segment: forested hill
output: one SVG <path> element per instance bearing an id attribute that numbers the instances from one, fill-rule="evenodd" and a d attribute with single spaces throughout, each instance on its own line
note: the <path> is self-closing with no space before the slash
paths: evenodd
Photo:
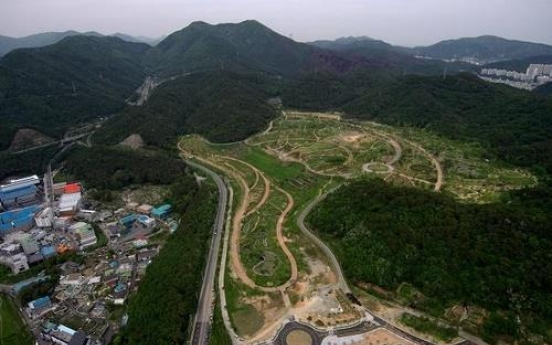
<path id="1" fill-rule="evenodd" d="M 270 120 L 278 115 L 276 109 L 268 104 L 269 94 L 267 90 L 270 86 L 269 80 L 252 75 L 243 75 L 219 71 L 207 73 L 196 73 L 167 82 L 158 87 L 148 101 L 147 106 L 126 108 L 123 112 L 111 118 L 94 136 L 94 140 L 99 143 L 116 144 L 132 134 L 139 134 L 148 146 L 173 146 L 178 135 L 194 133 L 198 133 L 215 142 L 228 142 L 242 140 L 265 128 Z"/>
<path id="2" fill-rule="evenodd" d="M 552 157 L 549 153 L 552 149 L 552 100 L 523 91 L 504 86 L 486 83 L 471 75 L 459 74 L 448 78 L 408 76 L 390 84 L 367 91 L 363 96 L 342 107 L 350 114 L 358 118 L 375 120 L 390 124 L 423 127 L 452 138 L 469 141 L 476 140 L 485 144 L 503 159 L 525 166 L 541 165 L 552 173 Z"/>
<path id="3" fill-rule="evenodd" d="M 526 42 L 514 40 L 510 40 L 499 37 L 486 35 L 488 36 L 483 36 L 457 39 L 442 41 L 426 47 L 417 47 L 413 50 L 418 54 L 438 59 L 457 59 L 466 57 L 475 59 L 478 62 L 482 63 L 526 58 L 531 56 L 546 55 L 552 54 L 552 46 L 538 43 Z"/>
<path id="4" fill-rule="evenodd" d="M 326 71 L 338 73 L 346 72 L 365 64 L 365 61 L 345 58 L 336 53 L 321 49 L 302 43 L 298 43 L 271 30 L 257 21 L 249 20 L 235 24 L 226 24 L 212 25 L 202 22 L 194 22 L 187 27 L 170 35 L 151 50 L 145 60 L 149 71 L 168 76 L 200 71 L 227 70 L 237 72 L 248 72 L 255 71 L 287 77 L 295 76 L 301 73 L 307 73 L 317 71 Z"/>
<path id="5" fill-rule="evenodd" d="M 65 128 L 71 125 L 102 116 L 109 115 L 124 108 L 125 100 L 142 82 L 145 76 L 141 63 L 141 56 L 150 48 L 146 44 L 126 42 L 120 39 L 111 37 L 70 36 L 51 46 L 16 50 L 9 53 L 0 60 L 0 120 L 5 127 L 32 127 L 52 136 L 59 136 Z"/>
<path id="6" fill-rule="evenodd" d="M 425 295 L 414 307 L 440 313 L 454 305 L 486 307 L 492 313 L 479 330 L 486 341 L 494 343 L 501 337 L 508 341 L 525 337 L 531 333 L 546 335 L 552 324 L 552 236 L 550 229 L 552 214 L 544 210 L 552 209 L 552 189 L 512 192 L 508 203 L 483 205 L 459 203 L 446 195 L 404 187 L 395 187 L 378 180 L 360 180 L 343 187 L 333 193 L 311 213 L 308 220 L 313 228 L 321 232 L 334 246 L 348 279 L 355 283 L 373 283 L 393 291 L 403 282 L 411 283 Z M 520 323 L 514 321 L 519 317 Z"/>
<path id="7" fill-rule="evenodd" d="M 474 65 L 458 62 L 452 62 L 448 63 L 440 60 L 430 59 L 422 59 L 414 57 L 413 49 L 409 48 L 392 45 L 383 41 L 364 37 L 350 37 L 346 38 L 342 38 L 332 41 L 315 41 L 308 44 L 325 49 L 336 51 L 350 57 L 359 56 L 369 61 L 373 65 L 384 67 L 387 73 L 400 74 L 416 74 L 429 75 L 442 74 L 445 68 L 450 72 L 474 71 L 479 69 Z"/>

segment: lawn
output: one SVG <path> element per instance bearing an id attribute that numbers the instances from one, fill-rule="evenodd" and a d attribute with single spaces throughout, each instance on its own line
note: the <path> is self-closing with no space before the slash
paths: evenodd
<path id="1" fill-rule="evenodd" d="M 16 307 L 8 297 L 4 295 L 0 295 L 0 344 L 5 345 L 33 345 L 33 338 L 29 330 L 22 320 Z"/>

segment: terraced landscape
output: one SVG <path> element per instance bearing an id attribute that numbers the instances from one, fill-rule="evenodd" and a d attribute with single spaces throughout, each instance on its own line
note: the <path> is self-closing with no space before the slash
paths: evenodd
<path id="1" fill-rule="evenodd" d="M 180 139 L 179 146 L 183 156 L 215 169 L 227 177 L 235 193 L 235 200 L 229 242 L 228 272 L 225 283 L 230 317 L 238 335 L 250 343 L 272 337 L 283 319 L 292 315 L 321 327 L 354 324 L 361 316 L 349 304 L 338 284 L 338 276 L 328 257 L 300 231 L 297 222 L 300 213 L 310 201 L 349 180 L 357 178 L 381 178 L 391 183 L 453 193 L 461 199 L 484 203 L 498 197 L 501 191 L 534 184 L 536 180 L 527 171 L 512 168 L 485 158 L 483 149 L 445 140 L 425 131 L 390 127 L 374 123 L 344 120 L 339 114 L 327 114 L 287 111 L 271 123 L 265 131 L 244 141 L 230 144 L 212 144 L 198 136 L 187 136 Z M 337 307 L 347 311 L 338 317 L 326 311 Z"/>

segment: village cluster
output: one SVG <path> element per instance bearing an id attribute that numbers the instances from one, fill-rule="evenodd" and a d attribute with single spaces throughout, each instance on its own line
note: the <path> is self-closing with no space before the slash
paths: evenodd
<path id="1" fill-rule="evenodd" d="M 19 296 L 23 291 L 48 283 L 54 286 L 49 292 L 21 305 L 20 310 L 32 330 L 37 342 L 41 344 L 108 344 L 117 328 L 126 323 L 127 317 L 123 306 L 130 293 L 136 290 L 147 266 L 160 250 L 160 241 L 151 241 L 150 237 L 166 232 L 173 232 L 178 225 L 171 217 L 171 205 L 166 204 L 155 206 L 129 201 L 123 208 L 107 209 L 101 204 L 87 199 L 82 185 L 78 182 L 53 183 L 51 176 L 47 173 L 42 181 L 37 175 L 8 181 L 0 186 L 0 264 L 8 268 L 12 277 L 23 276 L 18 282 L 10 285 L 1 285 L 1 289 L 14 296 Z M 55 277 L 44 268 L 57 264 Z"/>

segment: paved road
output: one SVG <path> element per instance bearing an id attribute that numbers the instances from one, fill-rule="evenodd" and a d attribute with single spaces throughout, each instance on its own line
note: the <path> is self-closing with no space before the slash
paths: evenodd
<path id="1" fill-rule="evenodd" d="M 213 229 L 214 233 L 212 239 L 210 250 L 208 256 L 203 278 L 203 282 L 197 311 L 194 322 L 191 341 L 191 345 L 207 345 L 209 341 L 210 332 L 212 324 L 212 320 L 214 300 L 214 283 L 218 257 L 225 220 L 226 209 L 228 198 L 228 192 L 222 178 L 210 169 L 191 161 L 185 160 L 188 165 L 194 168 L 198 169 L 211 176 L 217 185 L 219 193 L 219 200 Z"/>
<path id="2" fill-rule="evenodd" d="M 330 259 L 334 269 L 334 271 L 337 276 L 340 288 L 346 293 L 350 293 L 351 291 L 346 281 L 342 271 L 339 263 L 336 257 L 326 244 L 324 243 L 317 237 L 311 232 L 309 231 L 304 222 L 306 217 L 313 208 L 320 202 L 325 199 L 328 194 L 334 191 L 340 187 L 337 187 L 321 195 L 315 199 L 302 211 L 297 220 L 297 224 L 303 233 L 306 235 L 321 248 L 328 258 Z"/>

